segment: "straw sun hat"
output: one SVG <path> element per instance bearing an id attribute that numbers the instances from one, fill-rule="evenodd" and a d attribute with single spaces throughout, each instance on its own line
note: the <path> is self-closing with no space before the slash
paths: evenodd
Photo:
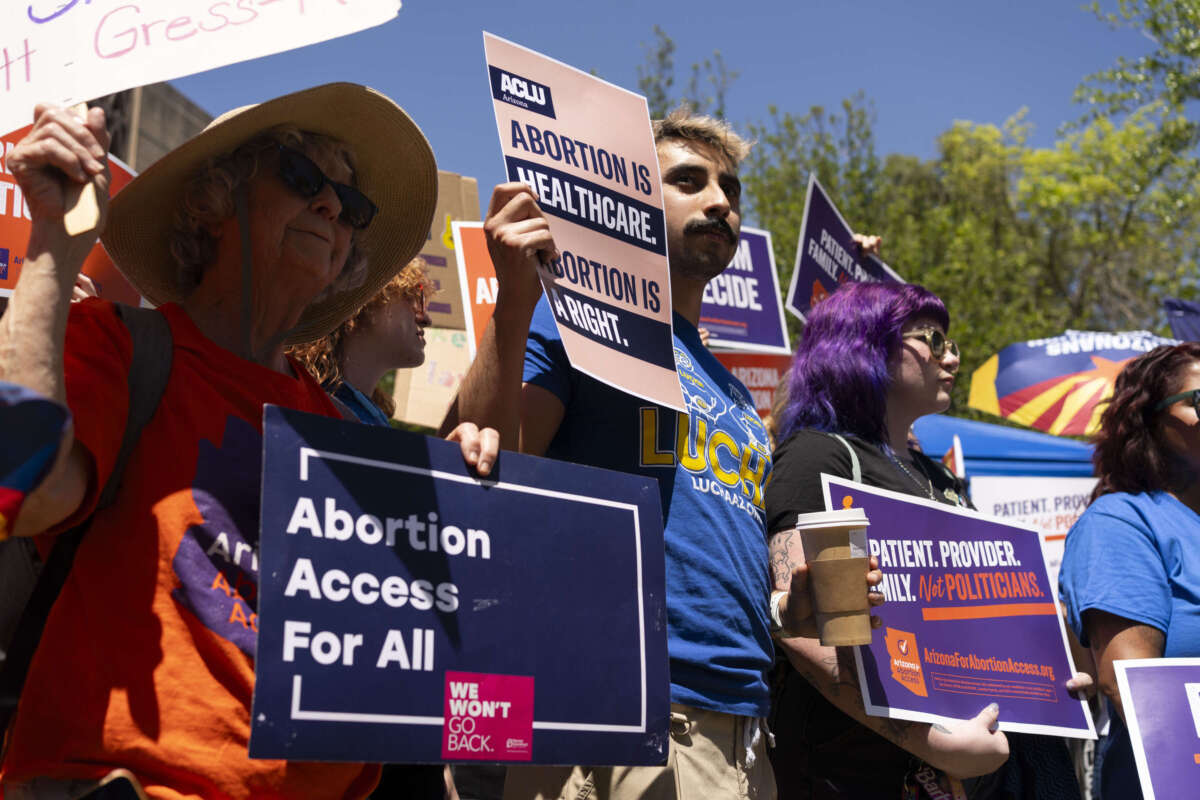
<path id="1" fill-rule="evenodd" d="M 396 103 L 374 89 L 350 83 L 332 83 L 224 113 L 199 134 L 155 162 L 113 198 L 102 241 L 111 258 L 128 280 L 152 303 L 180 302 L 183 298 L 169 244 L 175 213 L 181 208 L 185 185 L 211 158 L 226 154 L 263 131 L 284 124 L 339 139 L 355 150 L 358 186 L 380 209 L 371 224 L 357 235 L 367 248 L 367 275 L 363 284 L 308 306 L 285 343 L 309 342 L 326 334 L 356 311 L 416 255 L 427 238 L 437 199 L 437 170 L 432 150 L 420 129 Z"/>

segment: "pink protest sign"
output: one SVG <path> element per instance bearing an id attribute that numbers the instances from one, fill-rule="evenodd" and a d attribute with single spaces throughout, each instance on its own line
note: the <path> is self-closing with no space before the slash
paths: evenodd
<path id="1" fill-rule="evenodd" d="M 657 159 L 645 98 L 485 32 L 485 50 L 498 130 L 509 179 L 529 184 L 549 222 L 561 257 L 539 271 L 568 356 L 573 367 L 609 385 L 668 407 L 684 410 L 673 354 L 672 315 L 663 206 Z"/>
<path id="2" fill-rule="evenodd" d="M 37 101 L 70 105 L 137 86 L 163 81 L 335 38 L 384 23 L 397 15 L 401 0 L 339 0 L 335 2 L 280 2 L 276 0 L 157 0 L 138 4 L 94 3 L 89 0 L 9 0 L 0 7 L 0 134 L 27 124 Z"/>
<path id="3" fill-rule="evenodd" d="M 446 760 L 530 761 L 532 757 L 534 682 L 533 676 L 523 676 L 447 671 L 445 675 L 445 701 L 442 756 Z"/>

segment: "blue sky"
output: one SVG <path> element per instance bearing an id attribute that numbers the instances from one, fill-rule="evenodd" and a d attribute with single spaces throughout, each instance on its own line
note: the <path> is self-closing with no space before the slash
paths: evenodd
<path id="1" fill-rule="evenodd" d="M 1118 55 L 1139 55 L 1150 45 L 1134 30 L 1113 31 L 1072 0 L 928 0 L 762 1 L 609 0 L 601 3 L 542 0 L 407 0 L 398 17 L 386 25 L 345 38 L 176 80 L 175 85 L 212 114 L 319 83 L 342 80 L 368 84 L 386 93 L 407 109 L 429 137 L 441 168 L 477 177 L 484 208 L 492 186 L 504 179 L 483 59 L 481 30 L 488 30 L 636 91 L 637 73 L 657 24 L 675 40 L 678 74 L 684 80 L 688 65 L 720 50 L 728 66 L 741 74 L 730 92 L 728 116 L 737 125 L 766 119 L 768 105 L 800 113 L 812 105 L 834 106 L 860 88 L 875 103 L 877 145 L 880 153 L 901 152 L 930 158 L 935 152 L 935 138 L 955 120 L 1000 123 L 1024 106 L 1035 126 L 1033 144 L 1050 145 L 1061 122 L 1079 115 L 1070 95 L 1082 76 L 1112 64 Z"/>

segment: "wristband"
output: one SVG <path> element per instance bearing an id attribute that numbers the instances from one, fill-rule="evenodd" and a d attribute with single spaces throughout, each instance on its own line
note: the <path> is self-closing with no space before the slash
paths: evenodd
<path id="1" fill-rule="evenodd" d="M 778 636 L 782 638 L 797 638 L 801 636 L 788 630 L 782 621 L 779 606 L 779 602 L 782 597 L 787 596 L 789 592 L 780 590 L 776 590 L 771 593 L 769 603 L 770 633 L 774 636 Z"/>

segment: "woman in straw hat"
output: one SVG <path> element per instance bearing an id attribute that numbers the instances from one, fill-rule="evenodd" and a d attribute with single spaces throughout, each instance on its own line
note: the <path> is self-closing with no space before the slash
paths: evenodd
<path id="1" fill-rule="evenodd" d="M 82 121 L 63 109 L 38 106 L 32 132 L 9 153 L 8 166 L 27 199 L 33 221 L 27 259 L 0 327 L 0 377 L 66 403 L 75 417 L 58 464 L 43 486 L 28 497 L 9 532 L 19 535 L 60 532 L 95 514 L 45 627 L 10 726 L 0 774 L 0 791 L 6 798 L 65 797 L 116 767 L 129 768 L 153 796 L 251 797 L 359 797 L 367 794 L 379 776 L 377 766 L 250 760 L 247 753 L 256 636 L 257 529 L 262 409 L 264 402 L 335 417 L 338 412 L 319 385 L 283 353 L 285 345 L 324 336 L 382 287 L 424 242 L 434 211 L 437 167 L 425 137 L 399 106 L 373 89 L 334 83 L 228 113 L 145 171 L 107 206 L 106 133 L 103 112 L 93 108 Z M 95 181 L 105 246 L 123 272 L 167 321 L 173 343 L 170 375 L 161 400 L 128 460 L 114 503 L 96 512 L 97 496 L 113 469 L 130 405 L 131 337 L 112 305 L 96 298 L 71 305 L 72 285 L 95 234 L 69 235 L 63 216 L 73 186 Z M 495 433 L 459 429 L 465 458 L 485 474 L 495 458 Z"/>

